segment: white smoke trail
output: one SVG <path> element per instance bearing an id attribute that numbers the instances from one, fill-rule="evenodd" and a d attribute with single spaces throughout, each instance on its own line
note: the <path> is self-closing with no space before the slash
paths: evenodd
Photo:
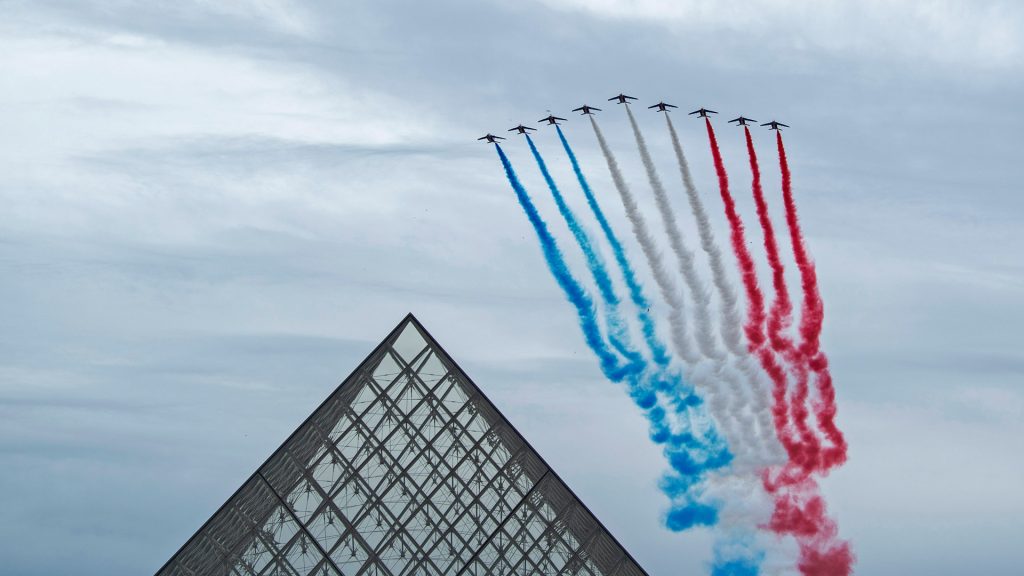
<path id="1" fill-rule="evenodd" d="M 690 294 L 696 305 L 694 309 L 695 335 L 701 353 L 706 357 L 714 359 L 724 357 L 718 346 L 711 326 L 710 313 L 710 295 L 697 273 L 693 253 L 687 246 L 677 222 L 667 194 L 657 172 L 639 127 L 628 105 L 625 105 L 626 110 L 637 144 L 638 149 L 666 232 L 669 239 L 669 243 Z"/>
<path id="2" fill-rule="evenodd" d="M 627 104 L 626 110 L 657 206 L 677 264 L 695 304 L 693 312 L 698 347 L 703 355 L 710 360 L 713 372 L 709 374 L 705 372 L 695 373 L 694 380 L 709 391 L 709 402 L 712 412 L 721 425 L 736 459 L 737 468 L 752 469 L 764 447 L 752 415 L 744 410 L 748 395 L 741 378 L 730 368 L 726 366 L 727 355 L 719 346 L 712 327 L 710 294 L 697 272 L 692 251 L 687 247 L 667 194 L 658 174 L 637 121 Z"/>
<path id="3" fill-rule="evenodd" d="M 590 116 L 592 126 L 609 169 L 614 185 L 620 196 L 635 236 L 651 268 L 655 280 L 663 297 L 669 305 L 669 318 L 673 347 L 677 354 L 688 364 L 696 363 L 700 357 L 691 347 L 684 315 L 682 295 L 677 291 L 674 283 L 664 268 L 659 252 L 636 202 L 623 177 L 616 160 L 594 118 Z"/>
<path id="4" fill-rule="evenodd" d="M 711 224 L 695 185 L 682 146 L 670 117 L 667 113 L 666 120 L 690 207 L 696 221 L 702 249 L 707 254 L 714 284 L 721 303 L 719 308 L 722 340 L 735 359 L 734 364 L 748 382 L 747 402 L 757 423 L 762 456 L 766 462 L 776 461 L 782 457 L 782 449 L 777 440 L 770 411 L 771 403 L 769 388 L 762 371 L 751 359 L 744 343 L 741 328 L 742 323 L 738 307 L 738 297 L 727 275 L 721 252 L 715 240 Z"/>
<path id="5" fill-rule="evenodd" d="M 721 252 L 715 240 L 711 224 L 694 184 L 691 173 L 677 134 L 671 121 L 670 115 L 665 114 L 691 210 L 696 221 L 702 248 L 709 258 L 713 281 L 722 304 L 720 308 L 722 337 L 728 349 L 735 355 L 746 355 L 747 351 L 742 337 L 742 321 L 739 311 L 737 294 L 728 278 Z"/>

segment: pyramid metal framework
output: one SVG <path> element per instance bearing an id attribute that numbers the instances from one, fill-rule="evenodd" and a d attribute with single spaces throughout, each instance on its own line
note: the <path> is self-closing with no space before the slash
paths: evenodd
<path id="1" fill-rule="evenodd" d="M 316 576 L 525 575 L 647 576 L 642 569 L 445 352 L 410 314 L 157 573 L 157 576 Z"/>

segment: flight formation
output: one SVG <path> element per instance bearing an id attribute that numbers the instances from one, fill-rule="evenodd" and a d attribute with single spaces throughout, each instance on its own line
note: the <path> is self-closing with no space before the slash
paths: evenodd
<path id="1" fill-rule="evenodd" d="M 676 106 L 661 101 L 647 108 L 665 114 L 665 132 L 674 152 L 679 184 L 665 184 L 630 105 L 637 99 L 622 93 L 608 100 L 622 105 L 656 210 L 654 218 L 644 212 L 595 116 L 601 109 L 586 104 L 573 110 L 588 118 L 610 180 L 629 225 L 632 243 L 607 218 L 608 204 L 566 138 L 561 118 L 552 114 L 538 121 L 554 128 L 562 153 L 556 162 L 568 162 L 587 207 L 586 215 L 571 207 L 532 134 L 536 129 L 521 124 L 509 130 L 521 135 L 569 235 L 563 239 L 543 216 L 497 136 L 489 133 L 478 139 L 493 144 L 511 188 L 535 233 L 549 271 L 573 307 L 585 341 L 609 381 L 622 384 L 649 424 L 649 438 L 662 447 L 668 469 L 658 485 L 670 501 L 663 522 L 675 532 L 705 525 L 717 534 L 709 573 L 716 576 L 798 572 L 806 576 L 845 576 L 851 573 L 854 557 L 850 543 L 842 538 L 819 487 L 819 481 L 846 461 L 847 443 L 836 423 L 835 393 L 828 358 L 819 341 L 825 315 L 814 263 L 802 233 L 781 129 L 789 126 L 773 120 L 760 125 L 774 131 L 781 185 L 777 194 L 769 195 L 762 186 L 760 166 L 751 129 L 757 121 L 741 116 L 728 121 L 743 129 L 750 183 L 763 252 L 752 250 L 747 241 L 748 228 L 738 209 L 712 121 L 715 111 L 701 108 L 688 114 L 702 119 L 719 199 L 728 227 L 722 247 L 670 114 Z M 785 256 L 768 208 L 771 197 L 782 203 L 790 254 Z M 564 250 L 580 250 L 587 269 L 572 270 Z M 799 273 L 799 286 L 790 288 L 784 271 L 788 263 Z M 758 277 L 758 265 L 766 268 L 768 283 Z M 684 205 L 690 218 L 676 214 Z"/>
<path id="2" fill-rule="evenodd" d="M 660 102 L 647 108 L 654 109 L 660 112 L 665 112 L 679 107 L 664 102 Z M 579 112 L 583 115 L 591 115 L 602 110 L 588 105 L 584 105 L 571 111 Z M 608 99 L 619 104 L 627 104 L 637 98 L 619 93 L 621 94 Z M 717 111 L 701 108 L 688 114 L 709 119 L 709 114 L 717 114 Z M 520 124 L 507 131 L 521 134 L 526 134 L 537 129 Z M 551 115 L 537 121 L 545 122 L 549 125 L 557 125 L 567 119 Z M 497 141 L 506 139 L 489 133 L 477 139 L 489 143 L 497 143 Z M 739 126 L 748 126 L 750 122 L 757 122 L 755 120 L 741 116 L 728 122 L 735 123 Z M 788 125 L 773 120 L 760 126 L 768 126 L 770 130 L 779 130 L 783 127 L 789 128 Z"/>

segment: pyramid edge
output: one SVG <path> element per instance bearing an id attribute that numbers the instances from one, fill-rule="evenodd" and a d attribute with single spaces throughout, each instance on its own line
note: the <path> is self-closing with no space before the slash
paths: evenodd
<path id="1" fill-rule="evenodd" d="M 206 520 L 169 558 L 153 575 L 158 576 L 166 570 L 192 542 L 201 535 L 211 523 L 242 491 L 292 440 L 330 401 L 356 374 L 360 373 L 381 350 L 390 345 L 410 322 L 426 337 L 436 344 L 413 314 L 409 312 L 403 318 L 366 356 L 356 367 L 334 388 L 260 465 L 247 477 L 243 481 Z M 437 345 L 446 356 L 450 358 L 446 350 Z"/>
<path id="2" fill-rule="evenodd" d="M 429 344 L 442 352 L 446 361 L 450 362 L 452 366 L 476 392 L 492 406 L 498 416 L 518 437 L 528 449 L 532 451 L 546 468 L 553 478 L 566 488 L 571 496 L 595 521 L 600 529 L 623 551 L 625 559 L 629 559 L 644 576 L 651 576 L 628 550 L 584 501 L 547 461 L 543 456 L 523 435 L 519 430 L 480 387 L 452 357 L 448 352 L 433 336 L 417 318 L 410 312 L 405 319 L 412 322 Z"/>

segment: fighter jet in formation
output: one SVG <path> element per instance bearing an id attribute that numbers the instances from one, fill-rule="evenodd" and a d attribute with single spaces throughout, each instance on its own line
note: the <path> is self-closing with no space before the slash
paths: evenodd
<path id="1" fill-rule="evenodd" d="M 689 113 L 690 116 L 696 114 L 700 117 L 708 118 L 708 114 L 717 114 L 717 112 L 715 111 L 703 108 L 699 109 Z"/>
<path id="2" fill-rule="evenodd" d="M 558 125 L 567 119 L 553 115 L 549 110 L 549 115 L 537 121 L 549 125 Z M 637 101 L 636 97 L 630 96 L 621 93 L 607 100 L 621 104 L 628 104 L 632 101 Z M 743 127 L 754 125 L 758 121 L 742 116 L 727 121 Z M 662 101 L 648 107 L 659 112 L 666 112 L 679 107 Z M 578 112 L 582 115 L 592 115 L 601 109 L 585 104 L 571 111 Z M 689 113 L 689 115 L 695 115 L 701 118 L 710 118 L 710 114 L 718 114 L 713 110 L 702 108 Z M 779 130 L 790 126 L 774 120 L 760 125 L 770 127 L 771 130 Z M 516 132 L 520 134 L 526 134 L 530 131 L 535 131 L 535 129 L 521 124 L 510 129 L 509 132 Z M 488 134 L 477 140 L 484 140 L 489 143 L 496 143 L 504 138 Z"/>
<path id="3" fill-rule="evenodd" d="M 527 131 L 534 131 L 534 128 L 524 126 L 521 124 L 508 130 L 510 132 L 517 132 L 520 134 L 527 134 Z"/>
<path id="4" fill-rule="evenodd" d="M 550 115 L 546 117 L 539 120 L 538 122 L 542 122 L 546 121 L 550 125 L 555 125 L 559 124 L 559 121 L 565 121 L 566 119 L 554 116 L 555 115 Z"/>
<path id="5" fill-rule="evenodd" d="M 650 106 L 649 105 L 649 109 L 656 109 L 660 112 L 667 112 L 669 108 L 677 108 L 677 106 L 669 104 L 662 102 L 660 102 L 654 105 Z"/>
<path id="6" fill-rule="evenodd" d="M 779 122 L 773 120 L 767 123 L 762 124 L 761 126 L 770 126 L 769 130 L 779 130 L 781 126 L 788 128 L 789 126 Z"/>
<path id="7" fill-rule="evenodd" d="M 592 115 L 594 111 L 601 111 L 601 109 L 586 105 L 580 107 L 572 110 L 573 111 L 581 112 L 581 115 Z"/>

